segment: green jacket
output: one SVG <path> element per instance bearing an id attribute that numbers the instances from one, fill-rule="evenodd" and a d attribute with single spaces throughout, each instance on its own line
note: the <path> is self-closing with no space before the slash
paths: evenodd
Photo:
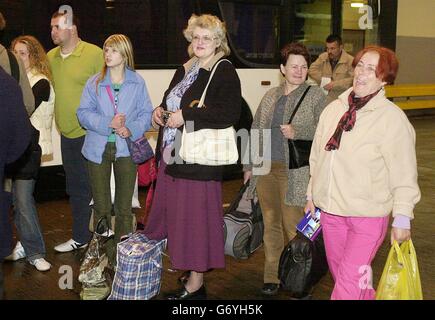
<path id="1" fill-rule="evenodd" d="M 55 103 L 55 115 L 56 123 L 62 135 L 68 138 L 77 138 L 83 136 L 86 132 L 80 125 L 76 116 L 76 112 L 80 104 L 81 95 L 87 80 L 93 75 L 101 71 L 104 64 L 103 53 L 100 48 L 92 44 L 82 41 L 80 41 L 70 56 L 63 60 L 60 54 L 60 46 L 49 51 L 47 55 L 50 65 L 53 77 L 53 84 L 56 96 Z"/>

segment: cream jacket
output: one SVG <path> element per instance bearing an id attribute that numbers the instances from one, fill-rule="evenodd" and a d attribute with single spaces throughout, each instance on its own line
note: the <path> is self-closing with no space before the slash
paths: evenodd
<path id="1" fill-rule="evenodd" d="M 344 113 L 349 108 L 347 100 L 352 88 L 350 88 L 336 100 L 327 106 L 321 115 L 314 139 L 310 157 L 310 180 L 307 190 L 307 197 L 311 197 L 316 206 L 329 213 L 342 216 L 381 217 L 389 215 L 392 211 L 393 217 L 397 214 L 406 215 L 412 219 L 414 206 L 420 199 L 420 192 L 417 182 L 417 170 L 415 146 L 415 131 L 402 110 L 385 98 L 385 93 L 383 89 L 361 109 L 357 111 L 355 126 L 350 132 L 343 132 L 339 149 L 332 151 L 325 151 L 325 145 L 333 134 L 340 119 Z"/>
<path id="2" fill-rule="evenodd" d="M 321 54 L 316 61 L 312 63 L 309 69 L 309 77 L 316 81 L 318 85 L 320 85 L 322 77 L 326 77 L 331 78 L 334 83 L 333 88 L 328 92 L 327 99 L 327 103 L 331 102 L 338 98 L 339 95 L 352 86 L 353 80 L 353 66 L 352 68 L 353 57 L 343 50 L 338 62 L 333 71 L 330 63 L 328 55 L 326 52 Z"/>
<path id="3" fill-rule="evenodd" d="M 48 155 L 53 153 L 52 136 L 52 128 L 54 112 L 54 107 L 55 95 L 53 87 L 51 83 L 44 75 L 35 73 L 30 70 L 27 74 L 31 87 L 33 87 L 39 80 L 44 79 L 50 82 L 50 93 L 48 101 L 42 101 L 40 105 L 36 109 L 30 118 L 32 125 L 40 132 L 39 143 L 42 150 L 42 155 Z"/>

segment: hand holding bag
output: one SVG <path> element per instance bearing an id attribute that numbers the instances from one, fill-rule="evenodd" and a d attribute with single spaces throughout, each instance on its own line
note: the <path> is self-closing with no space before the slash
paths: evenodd
<path id="1" fill-rule="evenodd" d="M 309 160 L 310 152 L 312 144 L 312 140 L 299 140 L 288 139 L 289 155 L 289 169 L 295 169 L 310 165 L 309 164 Z M 303 100 L 310 89 L 310 85 L 303 94 L 291 116 L 289 122 L 290 125 L 292 121 Z"/>
<path id="2" fill-rule="evenodd" d="M 181 142 L 181 146 L 179 152 L 180 157 L 186 162 L 212 166 L 228 165 L 236 163 L 239 156 L 236 141 L 236 133 L 233 126 L 223 129 L 203 129 L 191 132 L 187 132 L 185 125 L 182 135 Z M 197 107 L 200 108 L 203 106 L 207 89 L 218 66 L 223 61 L 229 61 L 225 59 L 219 61 L 214 67 L 212 71 L 207 84 L 203 92 L 199 103 Z"/>
<path id="3" fill-rule="evenodd" d="M 130 137 L 125 138 L 126 143 L 131 156 L 132 160 L 135 164 L 139 164 L 143 163 L 149 159 L 154 156 L 153 150 L 146 137 L 142 136 L 142 137 L 134 141 L 129 138 Z M 109 85 L 105 86 L 105 87 L 114 108 L 115 114 L 117 113 L 117 107 L 111 91 Z"/>
<path id="4" fill-rule="evenodd" d="M 402 243 L 400 248 L 396 240 L 390 250 L 381 278 L 377 289 L 376 296 L 376 300 L 422 300 L 423 298 L 420 277 L 415 249 L 411 239 Z"/>

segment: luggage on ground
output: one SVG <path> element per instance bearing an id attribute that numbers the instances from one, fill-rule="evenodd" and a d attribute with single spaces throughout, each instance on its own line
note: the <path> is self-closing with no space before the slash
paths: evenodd
<path id="1" fill-rule="evenodd" d="M 161 284 L 162 258 L 162 253 L 166 244 L 166 239 L 159 241 L 148 239 L 143 233 L 132 233 L 129 238 L 117 244 L 117 265 L 112 287 L 112 292 L 107 300 L 148 300 L 155 296 L 159 293 Z"/>
<path id="2" fill-rule="evenodd" d="M 232 203 L 224 216 L 224 228 L 225 250 L 225 254 L 232 256 L 238 259 L 247 259 L 254 251 L 260 247 L 263 242 L 264 224 L 260 205 L 258 201 L 250 200 L 247 199 L 247 187 L 249 182 L 247 182 L 240 190 L 236 198 Z"/>

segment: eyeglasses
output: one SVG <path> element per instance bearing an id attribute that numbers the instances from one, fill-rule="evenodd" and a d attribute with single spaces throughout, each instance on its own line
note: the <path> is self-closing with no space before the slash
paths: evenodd
<path id="1" fill-rule="evenodd" d="M 358 69 L 362 71 L 362 72 L 366 72 L 370 74 L 371 73 L 376 73 L 377 65 L 367 64 L 369 65 L 364 65 L 364 63 L 360 61 L 359 61 L 355 67 L 355 69 Z"/>
<path id="2" fill-rule="evenodd" d="M 199 36 L 193 36 L 192 38 L 192 42 L 196 42 L 196 43 L 200 42 L 201 39 L 201 42 L 205 44 L 209 44 L 214 40 L 217 38 L 212 38 L 208 36 L 201 37 Z"/>

